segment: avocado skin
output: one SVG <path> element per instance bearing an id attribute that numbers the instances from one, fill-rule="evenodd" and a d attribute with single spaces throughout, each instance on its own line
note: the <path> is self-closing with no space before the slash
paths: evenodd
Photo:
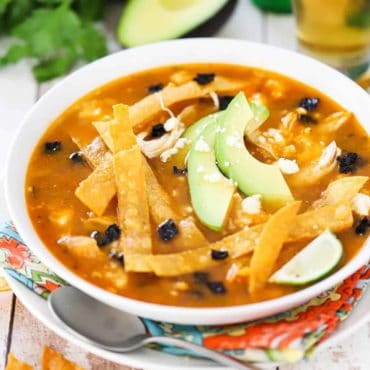
<path id="1" fill-rule="evenodd" d="M 227 21 L 232 14 L 237 3 L 237 0 L 228 0 L 226 3 L 219 11 L 209 18 L 207 18 L 197 26 L 191 30 L 177 37 L 170 37 L 166 40 L 174 39 L 185 38 L 208 37 L 216 34 Z M 117 41 L 125 47 L 132 47 L 141 45 L 146 43 L 135 44 L 129 45 L 130 43 L 121 35 L 122 33 L 121 28 L 125 18 L 125 13 L 131 2 L 127 1 L 120 16 L 116 32 Z M 155 43 L 155 40 L 151 41 Z"/>
<path id="2" fill-rule="evenodd" d="M 234 10 L 238 0 L 229 0 L 224 7 L 219 10 L 215 15 L 198 26 L 191 31 L 183 35 L 181 38 L 206 37 L 211 36 L 217 33 L 227 21 L 232 14 Z"/>

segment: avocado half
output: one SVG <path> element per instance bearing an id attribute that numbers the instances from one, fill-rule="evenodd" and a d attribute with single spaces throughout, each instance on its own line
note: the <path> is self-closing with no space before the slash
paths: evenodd
<path id="1" fill-rule="evenodd" d="M 128 47 L 136 46 L 153 42 L 160 41 L 182 37 L 193 37 L 210 36 L 218 31 L 227 20 L 231 14 L 237 2 L 236 0 L 133 0 L 129 0 L 123 11 L 117 30 L 117 35 L 119 42 Z"/>

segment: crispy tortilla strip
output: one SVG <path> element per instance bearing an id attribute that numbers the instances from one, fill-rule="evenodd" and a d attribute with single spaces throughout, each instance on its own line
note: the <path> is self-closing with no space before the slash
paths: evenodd
<path id="1" fill-rule="evenodd" d="M 264 223 L 228 236 L 217 242 L 211 244 L 207 246 L 178 253 L 162 255 L 145 256 L 139 255 L 132 255 L 128 264 L 126 262 L 125 267 L 127 271 L 140 271 L 153 272 L 159 276 L 176 276 L 184 274 L 191 273 L 228 261 L 248 254 L 252 252 L 264 227 Z M 295 220 L 287 241 L 292 242 L 301 241 L 314 238 L 327 229 L 329 229 L 334 232 L 340 232 L 350 227 L 353 222 L 353 218 L 350 205 L 334 205 L 326 206 L 319 209 L 303 213 L 297 216 Z M 219 250 L 226 249 L 229 253 L 229 258 L 222 261 L 216 261 L 211 258 L 211 249 Z"/>
<path id="2" fill-rule="evenodd" d="M 86 146 L 81 146 L 77 139 L 73 137 L 73 140 L 78 146 L 85 158 L 89 163 L 91 167 L 95 168 L 99 166 L 103 161 L 107 160 L 111 157 L 111 153 L 107 152 L 107 148 L 103 141 L 100 137 L 96 137 L 91 143 Z"/>
<path id="3" fill-rule="evenodd" d="M 101 216 L 99 217 L 92 217 L 85 219 L 81 220 L 87 228 L 96 230 L 100 231 L 104 231 L 107 227 L 113 224 L 118 224 L 117 217 L 113 216 Z"/>
<path id="4" fill-rule="evenodd" d="M 245 254 L 252 252 L 255 246 L 255 242 L 262 230 L 263 225 L 258 225 L 247 230 L 243 230 L 239 232 L 226 237 L 219 241 L 211 244 L 207 246 L 185 251 L 178 253 L 147 256 L 132 256 L 128 264 L 125 258 L 125 269 L 128 271 L 137 271 L 137 267 L 145 266 L 145 272 L 153 272 L 158 276 L 175 276 L 190 273 L 223 263 L 223 261 L 218 261 L 211 258 L 211 250 L 219 250 L 224 249 L 229 251 L 229 258 L 237 258 Z"/>
<path id="5" fill-rule="evenodd" d="M 78 147 L 84 156 L 84 157 L 92 168 L 98 167 L 105 159 L 111 155 L 107 150 L 107 148 L 102 139 L 98 136 L 91 142 L 86 145 L 82 139 L 78 136 L 74 135 L 70 135 L 72 140 Z"/>
<path id="6" fill-rule="evenodd" d="M 144 168 L 145 172 L 145 180 L 148 193 L 148 199 L 150 212 L 152 217 L 156 224 L 159 224 L 168 219 L 171 218 L 178 222 L 179 231 L 179 235 L 174 242 L 177 251 L 193 248 L 197 248 L 207 243 L 206 239 L 202 233 L 195 224 L 193 220 L 189 218 L 180 221 L 180 216 L 171 208 L 171 200 L 158 181 L 150 166 L 143 157 Z M 85 152 L 84 148 L 80 148 L 81 150 L 90 162 L 99 165 L 99 159 L 102 158 L 100 154 L 96 157 L 93 151 Z M 104 160 L 108 163 L 114 160 L 109 152 L 108 152 Z M 107 149 L 103 142 L 102 144 L 96 138 L 94 142 L 101 144 Z M 84 193 L 85 197 L 86 198 L 90 199 L 87 194 L 88 190 L 87 188 Z M 113 178 L 113 172 L 109 175 Z M 108 206 L 108 202 L 105 208 Z"/>
<path id="7" fill-rule="evenodd" d="M 167 194 L 159 183 L 153 171 L 145 159 L 144 162 L 144 167 L 146 183 L 146 188 L 147 186 L 149 204 L 151 215 L 156 224 L 159 224 L 166 220 L 170 218 L 176 219 L 179 216 L 173 210 L 171 206 L 171 200 L 168 194 Z"/>
<path id="8" fill-rule="evenodd" d="M 42 370 L 85 370 L 76 364 L 66 359 L 64 356 L 50 348 L 44 345 L 44 349 L 42 359 Z"/>
<path id="9" fill-rule="evenodd" d="M 110 121 L 103 121 L 93 122 L 94 127 L 95 127 L 107 146 L 113 153 L 133 147 L 136 143 L 136 137 L 133 132 L 130 124 L 129 117 L 129 106 L 122 104 L 117 104 L 113 106 L 113 114 L 114 118 Z"/>
<path id="10" fill-rule="evenodd" d="M 351 206 L 350 204 L 343 203 L 331 205 L 309 211 L 297 216 L 294 226 L 291 230 L 289 235 L 288 242 L 307 240 L 312 239 L 323 232 L 328 229 L 335 233 L 345 230 L 351 227 L 353 223 L 353 216 Z"/>
<path id="11" fill-rule="evenodd" d="M 19 360 L 15 357 L 13 353 L 9 353 L 7 361 L 7 365 L 5 370 L 32 370 L 33 368 L 32 366 L 26 363 Z"/>
<path id="12" fill-rule="evenodd" d="M 178 86 L 168 86 L 166 87 L 158 93 L 147 96 L 130 107 L 129 112 L 130 120 L 135 132 L 136 133 L 142 130 L 148 122 L 157 116 L 162 110 L 160 99 L 162 99 L 164 105 L 168 107 L 176 103 L 184 101 L 208 96 L 210 92 L 224 93 L 227 92 L 240 91 L 245 86 L 245 82 L 238 81 L 236 82 L 224 77 L 216 76 L 213 82 L 203 86 L 194 81 L 190 81 Z"/>
<path id="13" fill-rule="evenodd" d="M 329 184 L 327 188 L 322 194 L 322 196 L 311 205 L 310 209 L 315 209 L 320 208 L 327 205 L 331 205 L 339 203 L 350 203 L 356 194 L 358 193 L 368 180 L 368 176 L 352 176 L 350 177 L 344 177 L 334 181 Z"/>
<path id="14" fill-rule="evenodd" d="M 146 184 L 148 192 L 148 198 L 150 213 L 154 221 L 158 225 L 162 223 L 162 222 L 171 218 L 175 220 L 179 230 L 179 234 L 177 238 L 173 240 L 174 246 L 177 251 L 185 250 L 199 247 L 208 243 L 202 232 L 197 227 L 192 219 L 188 218 L 180 221 L 180 216 L 171 208 L 171 199 L 159 183 L 153 171 L 145 159 L 144 164 Z"/>
<path id="15" fill-rule="evenodd" d="M 91 210 L 97 215 L 99 216 L 103 215 L 110 202 L 116 193 L 116 187 L 114 179 L 112 175 L 113 171 L 112 162 L 111 160 L 104 160 L 87 178 L 80 183 L 75 192 L 76 197 Z"/>
<path id="16" fill-rule="evenodd" d="M 116 185 L 117 189 L 118 209 L 118 218 L 122 233 L 120 247 L 123 251 L 125 255 L 125 261 L 132 254 L 151 254 L 151 240 L 149 210 L 147 196 L 144 168 L 144 159 L 141 153 L 139 146 L 136 145 L 130 149 L 120 151 L 113 156 L 113 165 Z"/>
<path id="17" fill-rule="evenodd" d="M 280 209 L 270 217 L 268 221 L 265 224 L 254 250 L 249 267 L 249 290 L 251 294 L 254 294 L 265 286 L 272 272 L 284 243 L 287 239 L 301 204 L 301 202 L 293 202 Z"/>

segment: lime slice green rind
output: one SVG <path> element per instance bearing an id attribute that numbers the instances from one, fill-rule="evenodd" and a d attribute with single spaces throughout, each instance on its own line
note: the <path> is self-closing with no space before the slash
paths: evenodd
<path id="1" fill-rule="evenodd" d="M 287 285 L 305 285 L 319 280 L 330 274 L 339 264 L 343 256 L 343 247 L 341 241 L 331 232 L 328 230 L 321 234 L 311 242 L 288 262 L 272 275 L 268 282 Z"/>

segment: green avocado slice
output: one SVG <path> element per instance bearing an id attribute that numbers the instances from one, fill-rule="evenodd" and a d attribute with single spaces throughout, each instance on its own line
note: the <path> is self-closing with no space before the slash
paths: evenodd
<path id="1" fill-rule="evenodd" d="M 224 17 L 220 17 L 215 17 L 215 23 L 220 23 L 220 19 L 222 18 L 224 22 L 231 13 L 236 1 L 220 0 L 129 0 L 122 14 L 117 31 L 117 35 L 120 42 L 124 45 L 130 47 L 180 37 L 203 26 L 207 21 L 211 22 L 213 17 L 224 11 L 225 11 Z"/>
<path id="2" fill-rule="evenodd" d="M 244 133 L 248 131 L 249 124 L 254 126 L 253 113 L 243 92 L 239 93 L 231 102 L 219 122 L 220 128 L 217 133 L 215 143 L 215 152 L 218 165 L 222 172 L 236 183 L 241 191 L 246 195 L 261 194 L 263 202 L 267 205 L 273 208 L 277 208 L 294 199 L 291 192 L 282 174 L 277 166 L 263 163 L 256 159 L 250 154 L 245 146 L 244 139 Z"/>
<path id="3" fill-rule="evenodd" d="M 200 119 L 193 124 L 185 130 L 181 137 L 187 139 L 187 142 L 184 147 L 179 150 L 171 159 L 173 164 L 177 166 L 181 167 L 185 164 L 186 160 L 186 156 L 187 156 L 192 146 L 196 140 L 200 135 L 204 129 L 210 125 L 216 124 L 217 120 L 224 112 L 217 112 L 208 115 Z"/>
<path id="4" fill-rule="evenodd" d="M 214 147 L 218 125 L 214 122 L 203 129 L 198 138 L 194 143 L 189 153 L 188 160 L 188 179 L 192 204 L 195 212 L 201 222 L 211 229 L 218 231 L 221 229 L 228 215 L 232 202 L 232 198 L 236 188 L 232 181 L 226 178 L 217 167 L 216 162 Z"/>

